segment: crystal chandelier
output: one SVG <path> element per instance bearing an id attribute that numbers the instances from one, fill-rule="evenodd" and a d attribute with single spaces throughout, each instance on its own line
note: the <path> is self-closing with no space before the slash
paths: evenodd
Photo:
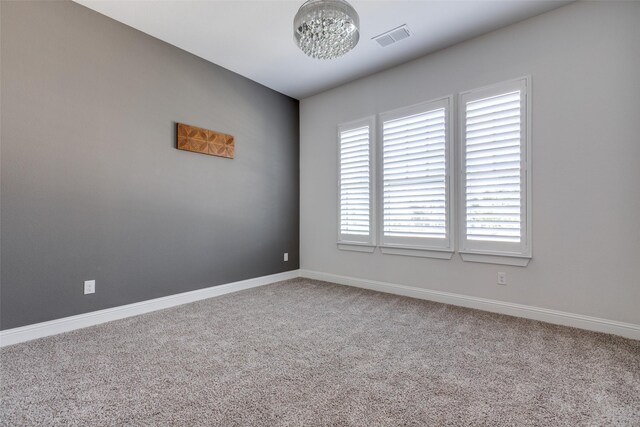
<path id="1" fill-rule="evenodd" d="M 343 55 L 355 47 L 359 39 L 359 17 L 354 8 L 344 0 L 308 0 L 301 6 L 294 19 L 294 36 L 299 47 L 306 55 L 319 59 L 333 59 Z"/>

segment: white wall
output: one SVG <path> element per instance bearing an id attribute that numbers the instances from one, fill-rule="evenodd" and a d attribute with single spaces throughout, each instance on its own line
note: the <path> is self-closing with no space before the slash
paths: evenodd
<path id="1" fill-rule="evenodd" d="M 640 3 L 582 2 L 570 5 L 301 101 L 301 268 L 323 272 L 476 296 L 640 324 Z M 533 221 L 533 261 L 525 268 L 463 262 L 457 253 L 451 261 L 343 251 L 336 248 L 336 165 L 336 127 L 338 123 L 525 75 L 532 75 Z M 509 283 L 506 287 L 496 285 L 496 271 L 507 271 Z"/>

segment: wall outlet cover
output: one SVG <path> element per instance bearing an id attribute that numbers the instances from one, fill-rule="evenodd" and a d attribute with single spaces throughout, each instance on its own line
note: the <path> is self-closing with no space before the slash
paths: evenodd
<path id="1" fill-rule="evenodd" d="M 88 280 L 84 282 L 84 294 L 91 294 L 95 293 L 95 289 L 96 281 L 94 280 Z"/>
<path id="2" fill-rule="evenodd" d="M 497 275 L 497 284 L 502 285 L 506 285 L 507 283 L 507 279 L 506 272 L 498 272 Z"/>

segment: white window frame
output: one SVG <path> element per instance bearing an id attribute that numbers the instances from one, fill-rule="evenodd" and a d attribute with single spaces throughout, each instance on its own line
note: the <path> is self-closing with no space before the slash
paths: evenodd
<path id="1" fill-rule="evenodd" d="M 380 243 L 380 249 L 383 254 L 399 255 L 443 259 L 451 259 L 454 252 L 455 237 L 454 232 L 454 198 L 452 194 L 454 186 L 454 174 L 452 170 L 454 163 L 452 144 L 453 131 L 454 127 L 452 121 L 453 95 L 432 100 L 382 113 L 378 115 L 377 126 L 378 143 L 380 148 L 377 152 L 376 160 L 378 185 L 375 199 L 377 204 L 378 232 L 378 239 Z M 384 180 L 383 145 L 383 130 L 384 122 L 422 113 L 444 107 L 445 113 L 445 165 L 446 171 L 445 176 L 446 182 L 445 197 L 446 239 L 402 237 L 384 237 L 384 191 L 383 184 Z"/>
<path id="2" fill-rule="evenodd" d="M 520 78 L 460 93 L 458 101 L 458 115 L 459 119 L 458 138 L 458 207 L 458 230 L 460 254 L 463 260 L 467 261 L 519 266 L 526 266 L 532 257 L 532 235 L 531 146 L 531 80 L 530 75 Z M 487 242 L 471 240 L 467 240 L 466 227 L 466 140 L 466 106 L 467 102 L 511 92 L 521 90 L 521 109 L 522 113 L 521 136 L 521 221 L 522 233 L 520 243 L 497 242 Z"/>
<path id="3" fill-rule="evenodd" d="M 376 211 L 375 207 L 377 202 L 376 197 L 376 152 L 375 147 L 376 135 L 375 116 L 370 116 L 365 118 L 345 123 L 338 126 L 336 138 L 337 142 L 337 181 L 336 185 L 337 191 L 337 245 L 339 249 L 361 252 L 366 252 L 370 253 L 374 252 L 376 245 Z M 369 199 L 370 203 L 369 216 L 369 236 L 342 234 L 341 229 L 341 133 L 347 131 L 363 127 L 369 126 Z"/>

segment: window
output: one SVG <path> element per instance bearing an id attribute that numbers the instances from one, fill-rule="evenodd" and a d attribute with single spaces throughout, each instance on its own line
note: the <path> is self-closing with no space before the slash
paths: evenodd
<path id="1" fill-rule="evenodd" d="M 387 113 L 380 115 L 381 124 L 382 146 L 380 162 L 382 166 L 380 174 L 382 204 L 380 229 L 381 249 L 383 253 L 444 258 L 450 259 L 453 252 L 450 211 L 449 146 L 449 112 L 450 98 L 439 100 Z"/>
<path id="2" fill-rule="evenodd" d="M 461 94 L 460 110 L 460 184 L 460 251 L 464 260 L 527 266 L 531 253 L 529 184 L 530 160 L 528 141 L 528 78 Z"/>
<path id="3" fill-rule="evenodd" d="M 526 77 L 508 82 L 460 93 L 457 110 L 458 144 L 454 150 L 452 141 L 452 96 L 384 113 L 338 127 L 339 162 L 338 248 L 373 253 L 377 245 L 384 254 L 451 259 L 457 242 L 461 258 L 466 261 L 526 266 L 532 257 L 531 226 L 530 79 Z"/>
<path id="4" fill-rule="evenodd" d="M 338 245 L 342 249 L 373 252 L 374 246 L 373 207 L 373 181 L 372 146 L 373 118 L 339 126 L 339 228 Z"/>

